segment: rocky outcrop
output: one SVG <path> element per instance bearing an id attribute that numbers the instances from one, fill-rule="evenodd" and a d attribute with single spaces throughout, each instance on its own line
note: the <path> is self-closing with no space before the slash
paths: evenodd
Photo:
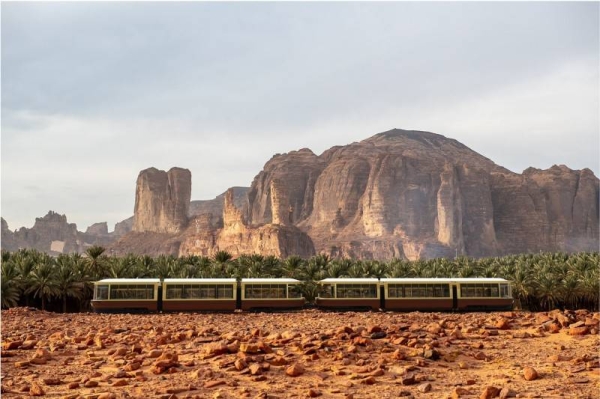
<path id="1" fill-rule="evenodd" d="M 79 233 L 75 224 L 68 223 L 65 215 L 61 215 L 50 210 L 44 217 L 36 218 L 34 226 L 30 229 L 23 227 L 13 233 L 8 230 L 8 226 L 3 223 L 2 234 L 2 248 L 9 250 L 16 250 L 20 248 L 33 248 L 44 252 L 55 253 L 80 252 L 83 243 L 79 238 Z"/>
<path id="2" fill-rule="evenodd" d="M 248 195 L 248 223 L 268 223 L 298 227 L 312 238 L 317 250 L 335 256 L 350 256 L 362 258 L 380 258 L 405 257 L 411 259 L 461 255 L 480 257 L 522 252 L 591 250 L 598 247 L 598 180 L 590 170 L 573 171 L 565 167 L 553 167 L 547 171 L 529 170 L 520 175 L 503 168 L 458 142 L 434 133 L 394 129 L 374 136 L 361 142 L 331 149 L 318 156 L 306 149 L 272 157 L 254 180 Z"/>
<path id="3" fill-rule="evenodd" d="M 108 235 L 108 226 L 106 222 L 99 222 L 101 223 L 96 223 L 92 225 L 87 228 L 85 233 L 87 234 L 98 235 Z"/>
<path id="4" fill-rule="evenodd" d="M 189 216 L 192 217 L 203 214 L 212 214 L 222 219 L 224 200 L 226 192 L 225 192 L 210 200 L 195 200 L 191 201 L 189 211 Z M 233 201 L 236 207 L 242 209 L 246 207 L 247 203 L 247 195 L 249 188 L 247 187 L 232 187 L 233 193 Z"/>
<path id="5" fill-rule="evenodd" d="M 587 168 L 580 171 L 572 170 L 563 165 L 555 166 L 547 170 L 531 168 L 524 171 L 522 175 L 510 174 L 493 175 L 494 217 L 500 245 L 507 252 L 512 253 L 546 251 L 575 251 L 598 250 L 599 224 L 598 206 L 599 190 L 598 178 Z"/>
<path id="6" fill-rule="evenodd" d="M 2 232 L 1 243 L 2 249 L 10 251 L 16 251 L 22 248 L 31 248 L 54 255 L 73 252 L 82 253 L 89 247 L 93 245 L 97 245 L 106 246 L 115 240 L 114 235 L 107 232 L 107 223 L 97 223 L 92 225 L 84 232 L 78 231 L 76 224 L 68 223 L 66 215 L 61 215 L 50 210 L 44 217 L 36 218 L 35 225 L 31 228 L 27 228 L 23 227 L 13 232 L 9 230 L 8 225 L 4 219 L 2 219 Z"/>
<path id="7" fill-rule="evenodd" d="M 180 168 L 173 168 L 166 172 L 153 168 L 149 168 L 140 172 L 137 180 L 134 216 L 133 231 L 138 232 L 173 233 L 179 233 L 187 227 L 191 193 L 191 174 L 189 170 Z"/>
<path id="8" fill-rule="evenodd" d="M 132 215 L 131 217 L 115 224 L 114 231 L 115 232 L 113 232 L 115 236 L 120 237 L 126 234 L 131 231 L 132 231 L 134 218 Z"/>
<path id="9" fill-rule="evenodd" d="M 276 224 L 269 224 L 257 226 L 247 226 L 242 210 L 236 207 L 233 200 L 234 196 L 233 190 L 229 189 L 225 195 L 223 210 L 223 229 L 214 229 L 214 225 L 210 224 L 210 216 L 198 217 L 186 232 L 180 250 L 180 255 L 198 255 L 211 256 L 220 251 L 226 251 L 235 256 L 246 254 L 259 253 L 265 255 L 272 255 L 283 258 L 293 255 L 308 257 L 314 255 L 314 247 L 310 237 L 293 225 L 287 226 Z"/>

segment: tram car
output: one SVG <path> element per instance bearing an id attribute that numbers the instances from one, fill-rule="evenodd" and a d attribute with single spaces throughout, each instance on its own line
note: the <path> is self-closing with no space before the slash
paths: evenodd
<path id="1" fill-rule="evenodd" d="M 172 311 L 235 311 L 237 302 L 237 284 L 235 278 L 216 278 L 214 279 L 164 279 L 162 286 L 162 305 L 160 310 L 167 312 Z"/>
<path id="2" fill-rule="evenodd" d="M 359 310 L 376 310 L 380 309 L 396 311 L 470 311 L 511 310 L 513 306 L 513 301 L 510 282 L 500 278 L 395 278 L 369 279 L 328 278 L 320 281 L 320 292 L 315 304 L 321 309 L 340 310 L 354 309 Z"/>
<path id="3" fill-rule="evenodd" d="M 161 311 L 168 312 L 191 311 L 234 311 L 238 309 L 250 311 L 267 310 L 300 309 L 304 307 L 305 301 L 298 287 L 301 282 L 295 279 L 285 278 L 243 279 L 239 282 L 232 278 L 198 279 L 166 279 L 162 282 L 158 279 L 104 279 L 94 283 L 94 296 L 91 302 L 93 310 L 97 312 L 154 312 Z"/>
<path id="4" fill-rule="evenodd" d="M 381 308 L 383 303 L 381 295 L 380 284 L 380 280 L 376 278 L 327 278 L 319 282 L 320 287 L 319 294 L 315 302 L 318 308 L 324 309 L 343 310 L 377 310 Z"/>
<path id="5" fill-rule="evenodd" d="M 158 304 L 159 292 L 161 285 L 160 279 L 154 278 L 142 278 L 138 279 L 105 279 L 94 283 L 94 295 L 91 304 L 94 312 L 155 312 L 159 310 Z"/>

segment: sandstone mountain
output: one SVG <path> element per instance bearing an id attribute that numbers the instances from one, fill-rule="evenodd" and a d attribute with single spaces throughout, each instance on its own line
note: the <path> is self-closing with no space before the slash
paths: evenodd
<path id="1" fill-rule="evenodd" d="M 76 224 L 68 223 L 66 216 L 50 211 L 43 217 L 37 218 L 34 225 L 31 229 L 23 227 L 13 232 L 9 228 L 7 223 L 2 217 L 1 236 L 2 249 L 11 251 L 15 251 L 21 248 L 32 248 L 44 252 L 55 254 L 75 252 L 83 252 L 89 247 L 93 245 L 101 245 L 106 246 L 116 239 L 117 235 L 108 233 L 106 223 L 97 223 L 89 227 L 85 233 L 77 230 Z"/>
<path id="2" fill-rule="evenodd" d="M 461 255 L 480 257 L 524 252 L 598 250 L 598 215 L 599 181 L 589 169 L 574 171 L 564 166 L 556 166 L 546 171 L 530 169 L 521 174 L 511 172 L 456 141 L 434 133 L 394 129 L 353 144 L 331 148 L 318 156 L 306 149 L 274 156 L 254 180 L 248 195 L 247 219 L 250 224 L 272 223 L 297 226 L 311 237 L 317 250 L 335 257 L 352 257 L 386 259 L 399 256 L 411 259 Z"/>
<path id="3" fill-rule="evenodd" d="M 236 201 L 242 205 L 246 202 L 245 198 L 246 188 L 230 189 L 224 194 L 210 201 L 195 201 L 189 214 L 190 205 L 189 194 L 191 190 L 191 175 L 189 171 L 173 167 L 168 173 L 152 168 L 140 172 L 136 187 L 136 205 L 134 215 L 134 229 L 110 246 L 110 252 L 118 254 L 124 254 L 129 252 L 156 255 L 162 253 L 177 255 L 197 255 L 212 256 L 219 251 L 224 250 L 236 256 L 246 253 L 258 253 L 283 257 L 291 255 L 310 256 L 314 254 L 314 247 L 309 237 L 294 226 L 281 226 L 274 224 L 263 224 L 259 226 L 248 226 L 242 215 L 242 208 L 236 206 Z M 176 188 L 170 181 L 177 181 Z"/>
<path id="4" fill-rule="evenodd" d="M 173 233 L 180 233 L 187 225 L 191 194 L 191 173 L 188 169 L 172 168 L 167 172 L 152 168 L 140 172 L 137 181 L 134 214 L 133 231 L 140 232 Z"/>
<path id="5" fill-rule="evenodd" d="M 544 170 L 529 168 L 521 174 L 511 172 L 456 141 L 434 133 L 394 129 L 345 146 L 336 146 L 317 156 L 309 148 L 276 155 L 269 160 L 255 178 L 250 188 L 235 187 L 212 200 L 191 202 L 191 174 L 188 169 L 174 168 L 167 172 L 151 168 L 140 172 L 137 182 L 134 216 L 115 225 L 115 232 L 106 235 L 106 225 L 96 224 L 83 234 L 55 215 L 48 215 L 31 228 L 12 233 L 2 220 L 2 248 L 34 247 L 46 251 L 56 249 L 80 251 L 92 241 L 110 244 L 112 253 L 195 255 L 213 256 L 218 250 L 226 250 L 236 256 L 246 252 L 285 257 L 294 254 L 306 257 L 318 252 L 335 257 L 353 257 L 369 259 L 453 257 L 459 255 L 478 257 L 530 252 L 599 250 L 599 180 L 589 169 L 572 170 L 563 165 Z"/>

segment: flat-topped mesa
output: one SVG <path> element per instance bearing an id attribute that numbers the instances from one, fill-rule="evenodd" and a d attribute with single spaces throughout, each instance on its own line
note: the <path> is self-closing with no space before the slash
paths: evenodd
<path id="1" fill-rule="evenodd" d="M 188 214 L 191 196 L 191 171 L 175 167 L 166 172 L 155 168 L 151 168 L 141 171 L 138 177 L 136 185 L 136 198 L 134 212 L 133 232 L 179 233 L 184 230 L 188 222 Z"/>

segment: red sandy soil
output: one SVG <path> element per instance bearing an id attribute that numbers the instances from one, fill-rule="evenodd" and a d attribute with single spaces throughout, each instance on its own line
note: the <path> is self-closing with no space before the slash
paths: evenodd
<path id="1" fill-rule="evenodd" d="M 56 314 L 24 308 L 1 311 L 2 331 L 1 376 L 2 399 L 34 396 L 72 398 L 393 398 L 488 398 L 501 397 L 558 398 L 600 398 L 599 314 L 583 310 L 540 313 L 515 312 L 454 314 L 450 313 L 328 312 L 309 310 L 288 313 L 178 314 L 123 315 L 81 314 Z"/>

